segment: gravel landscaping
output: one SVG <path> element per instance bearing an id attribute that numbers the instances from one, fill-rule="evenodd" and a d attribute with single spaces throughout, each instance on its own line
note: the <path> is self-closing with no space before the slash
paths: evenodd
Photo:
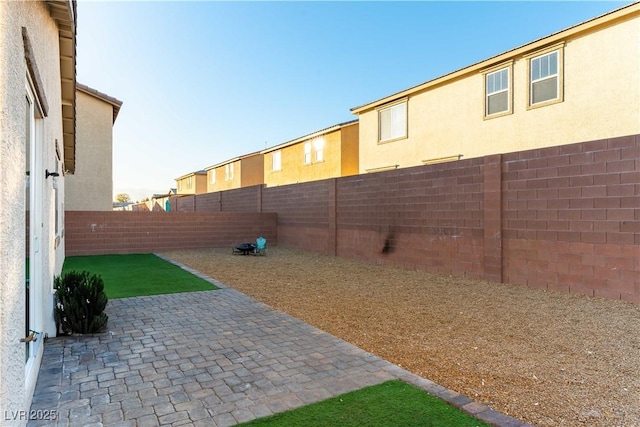
<path id="1" fill-rule="evenodd" d="M 269 248 L 266 257 L 233 255 L 230 248 L 167 252 L 163 254 L 275 308 L 328 332 L 421 376 L 487 405 L 506 414 L 538 426 L 640 426 L 640 306 L 630 303 L 426 273 L 376 265 L 282 248 Z"/>

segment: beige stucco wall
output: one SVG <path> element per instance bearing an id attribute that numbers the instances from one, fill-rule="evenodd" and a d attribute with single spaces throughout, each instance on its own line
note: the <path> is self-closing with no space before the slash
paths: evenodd
<path id="1" fill-rule="evenodd" d="M 359 123 L 355 123 L 344 127 L 341 130 L 341 176 L 345 176 L 354 175 L 359 173 Z"/>
<path id="2" fill-rule="evenodd" d="M 113 106 L 107 102 L 78 90 L 76 94 L 76 167 L 74 175 L 68 175 L 66 180 L 65 207 L 68 210 L 101 211 L 111 211 L 113 198 L 113 158 L 112 154 L 113 140 L 112 136 L 113 118 Z"/>
<path id="3" fill-rule="evenodd" d="M 319 136 L 315 136 L 281 148 L 281 170 L 272 171 L 272 153 L 279 150 L 264 152 L 264 183 L 268 186 L 275 186 L 333 178 L 342 176 L 342 133 L 340 128 Z M 314 144 L 319 139 L 324 140 L 324 161 L 316 162 Z M 304 149 L 307 142 L 312 143 L 311 164 L 304 164 Z"/>
<path id="4" fill-rule="evenodd" d="M 226 164 L 207 170 L 207 180 L 206 184 L 207 192 L 214 192 L 240 188 L 242 183 L 242 163 L 240 159 L 228 163 L 229 165 L 233 165 L 233 177 L 230 179 L 226 179 Z M 211 183 L 211 178 L 212 174 L 215 174 L 215 182 Z"/>
<path id="5" fill-rule="evenodd" d="M 186 175 L 176 180 L 177 190 L 179 195 L 198 194 L 204 194 L 207 190 L 207 173 L 198 173 L 194 174 Z M 191 185 L 188 185 L 189 178 L 191 178 Z"/>
<path id="6" fill-rule="evenodd" d="M 215 192 L 262 184 L 264 179 L 263 168 L 263 154 L 251 154 L 221 165 L 220 166 L 207 168 L 207 192 Z M 226 164 L 233 165 L 233 179 L 226 179 Z M 215 182 L 212 182 L 212 175 L 215 175 Z"/>
<path id="7" fill-rule="evenodd" d="M 513 59 L 513 114 L 486 120 L 483 116 L 484 102 L 483 74 L 475 71 L 456 80 L 408 97 L 408 138 L 378 145 L 378 112 L 374 109 L 360 114 L 360 173 L 368 169 L 397 164 L 401 167 L 420 165 L 424 160 L 461 154 L 466 158 L 605 138 L 640 133 L 640 81 L 638 74 L 640 67 L 640 17 L 609 28 L 567 40 L 564 49 L 564 102 L 527 110 L 527 61 L 521 54 Z"/>
<path id="8" fill-rule="evenodd" d="M 264 184 L 264 154 L 256 154 L 241 159 L 241 186 L 245 187 Z"/>
<path id="9" fill-rule="evenodd" d="M 44 169 L 56 170 L 55 140 L 58 139 L 63 159 L 60 78 L 60 65 L 57 27 L 42 2 L 0 2 L 0 111 L 0 171 L 2 191 L 0 197 L 0 415 L 12 411 L 28 411 L 35 382 L 25 385 L 25 360 L 24 345 L 18 341 L 24 336 L 25 320 L 25 164 L 26 115 L 25 106 L 25 77 L 27 73 L 22 36 L 22 26 L 27 28 L 46 99 L 49 107 L 48 116 L 42 120 L 42 132 L 43 148 L 40 155 L 42 170 L 33 173 L 32 179 L 37 180 L 42 187 L 42 207 L 43 215 L 41 249 L 43 264 L 40 279 L 43 286 L 39 291 L 43 306 L 36 308 L 43 316 L 42 332 L 54 336 L 52 286 L 53 276 L 60 272 L 64 255 L 64 238 L 57 243 L 54 235 L 54 193 L 51 178 L 44 180 Z M 3 418 L 2 425 L 25 425 L 25 420 L 11 421 Z M 38 344 L 37 351 L 39 365 L 43 347 Z M 60 191 L 64 194 L 64 180 L 60 178 Z"/>

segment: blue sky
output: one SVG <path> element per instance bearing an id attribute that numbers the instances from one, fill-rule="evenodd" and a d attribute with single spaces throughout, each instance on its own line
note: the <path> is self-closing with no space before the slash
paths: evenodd
<path id="1" fill-rule="evenodd" d="M 237 156 L 264 149 L 354 118 L 350 109 L 464 67 L 631 3 L 610 1 L 530 2 L 523 1 L 373 2 L 215 2 L 197 1 L 161 2 L 97 1 L 78 1 L 77 81 L 124 101 L 113 131 L 113 171 L 114 193 L 128 193 L 136 201 L 175 187 L 175 178 Z"/>

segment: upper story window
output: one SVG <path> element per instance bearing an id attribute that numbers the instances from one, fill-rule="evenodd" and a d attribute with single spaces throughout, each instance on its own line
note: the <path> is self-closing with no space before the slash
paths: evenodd
<path id="1" fill-rule="evenodd" d="M 306 142 L 304 145 L 304 164 L 307 165 L 311 164 L 311 142 Z"/>
<path id="2" fill-rule="evenodd" d="M 272 153 L 272 171 L 280 171 L 281 169 L 281 151 L 279 150 Z"/>
<path id="3" fill-rule="evenodd" d="M 379 142 L 384 142 L 407 137 L 407 101 L 403 99 L 403 101 L 387 107 L 378 110 L 379 134 Z"/>
<path id="4" fill-rule="evenodd" d="M 532 56 L 529 60 L 529 106 L 533 107 L 562 101 L 563 94 L 562 73 L 562 49 L 555 49 L 536 56 Z"/>
<path id="5" fill-rule="evenodd" d="M 324 160 L 324 140 L 321 136 L 321 138 L 319 138 L 314 141 L 315 155 L 315 161 L 318 162 L 323 162 Z"/>
<path id="6" fill-rule="evenodd" d="M 234 164 L 232 163 L 230 163 L 225 165 L 225 180 L 230 181 L 228 180 L 233 180 L 234 176 Z"/>
<path id="7" fill-rule="evenodd" d="M 216 182 L 216 169 L 211 169 L 210 172 L 210 182 L 211 184 L 215 184 Z"/>
<path id="8" fill-rule="evenodd" d="M 505 67 L 495 71 L 485 74 L 485 117 L 497 115 L 502 115 L 511 112 L 511 100 L 510 67 Z"/>
<path id="9" fill-rule="evenodd" d="M 190 189 L 193 187 L 192 177 L 187 177 L 186 182 L 187 188 Z"/>

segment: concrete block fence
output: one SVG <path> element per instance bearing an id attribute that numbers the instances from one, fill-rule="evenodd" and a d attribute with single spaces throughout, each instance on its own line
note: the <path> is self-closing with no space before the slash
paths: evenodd
<path id="1" fill-rule="evenodd" d="M 262 236 L 266 238 L 269 244 L 277 245 L 276 213 L 165 212 L 111 212 L 67 211 L 65 215 L 65 252 L 67 256 L 130 253 L 147 253 L 178 249 L 192 249 L 216 247 L 231 247 L 238 243 L 255 241 L 257 237 Z"/>
<path id="2" fill-rule="evenodd" d="M 171 229 L 176 213 L 211 214 L 218 213 L 251 214 L 270 213 L 279 245 L 382 264 L 453 275 L 640 303 L 640 135 L 622 137 L 402 169 L 277 187 L 256 186 L 233 190 L 171 199 L 171 213 L 156 214 L 163 218 L 162 230 Z M 202 219 L 188 236 L 176 231 L 185 240 L 194 239 L 194 245 L 214 246 L 218 242 L 227 242 L 241 229 L 249 231 L 247 223 L 219 240 L 203 237 L 196 228 L 210 226 Z M 76 246 L 76 235 L 67 232 L 67 251 L 90 251 L 92 245 Z M 143 215 L 137 219 L 139 228 L 147 221 Z M 67 225 L 73 215 L 67 215 Z"/>

